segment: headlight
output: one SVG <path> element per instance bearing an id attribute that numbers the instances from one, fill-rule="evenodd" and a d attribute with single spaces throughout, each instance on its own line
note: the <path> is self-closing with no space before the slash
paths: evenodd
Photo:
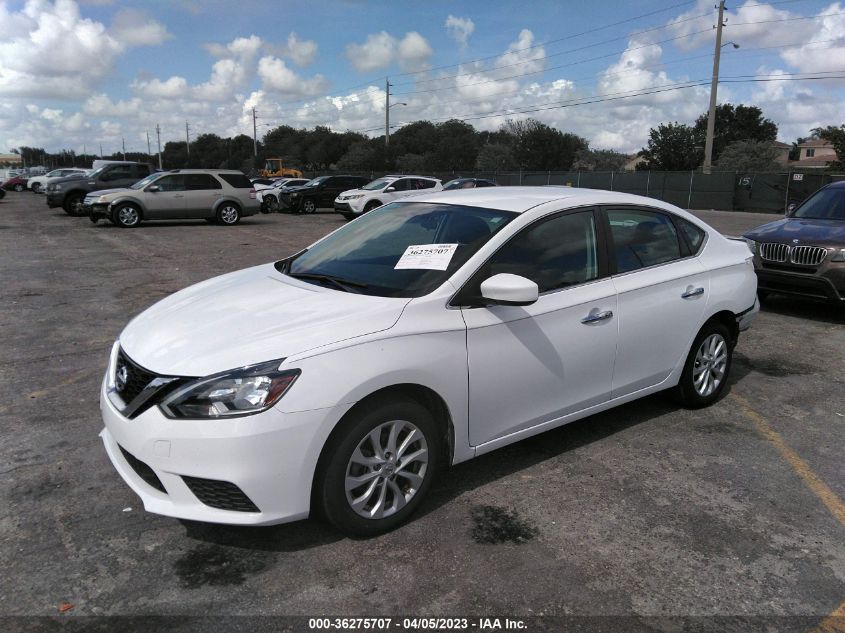
<path id="1" fill-rule="evenodd" d="M 104 195 L 97 198 L 96 202 L 99 203 L 108 203 L 109 201 L 108 196 Z"/>
<path id="2" fill-rule="evenodd" d="M 268 409 L 281 399 L 300 374 L 298 369 L 278 370 L 281 360 L 277 360 L 246 367 L 193 381 L 179 389 L 165 399 L 159 406 L 166 415 L 171 418 L 217 419 L 255 414 Z"/>
<path id="3" fill-rule="evenodd" d="M 57 191 L 61 190 L 61 185 L 59 184 L 52 184 L 48 186 L 48 190 L 53 191 Z"/>
<path id="4" fill-rule="evenodd" d="M 353 194 L 355 195 L 350 195 L 346 197 L 346 199 L 351 200 L 358 199 L 364 197 L 365 194 Z"/>
<path id="5" fill-rule="evenodd" d="M 831 261 L 842 262 L 840 261 L 845 261 L 845 249 L 841 249 L 837 252 L 835 252 L 831 259 Z"/>
<path id="6" fill-rule="evenodd" d="M 752 254 L 756 254 L 757 252 L 757 243 L 753 240 L 746 238 L 744 238 L 745 241 L 748 247 Z"/>
<path id="7" fill-rule="evenodd" d="M 300 196 L 300 194 L 296 192 L 294 192 L 289 195 L 293 198 L 295 198 Z"/>

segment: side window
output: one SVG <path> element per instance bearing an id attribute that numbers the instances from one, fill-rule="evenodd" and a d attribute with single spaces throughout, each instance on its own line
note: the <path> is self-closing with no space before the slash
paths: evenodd
<path id="1" fill-rule="evenodd" d="M 407 191 L 409 188 L 409 179 L 405 178 L 403 179 L 399 179 L 388 185 L 393 187 L 395 191 L 399 192 L 400 191 Z"/>
<path id="2" fill-rule="evenodd" d="M 675 217 L 676 224 L 688 243 L 692 255 L 696 255 L 699 251 L 703 243 L 705 235 L 704 231 L 687 220 L 677 217 Z"/>
<path id="3" fill-rule="evenodd" d="M 107 181 L 113 181 L 133 178 L 132 177 L 132 172 L 130 166 L 117 166 L 110 170 L 104 173 L 101 179 Z"/>
<path id="4" fill-rule="evenodd" d="M 677 233 L 669 217 L 660 213 L 637 210 L 616 210 L 608 209 L 607 214 L 614 246 L 617 273 L 622 273 L 668 262 L 682 257 Z"/>
<path id="5" fill-rule="evenodd" d="M 598 252 L 594 214 L 591 210 L 557 216 L 530 226 L 514 237 L 497 252 L 488 263 L 490 276 L 502 273 L 516 274 L 536 282 L 541 293 L 586 282 L 599 277 Z"/>
<path id="6" fill-rule="evenodd" d="M 416 179 L 416 189 L 429 189 L 434 187 L 435 183 L 434 181 L 426 179 Z"/>
<path id="7" fill-rule="evenodd" d="M 152 184 L 159 187 L 161 192 L 167 192 L 184 191 L 186 187 L 185 182 L 185 175 L 169 175 L 158 179 Z"/>
<path id="8" fill-rule="evenodd" d="M 222 185 L 212 176 L 208 174 L 186 174 L 186 186 L 188 190 L 205 190 L 222 189 Z"/>

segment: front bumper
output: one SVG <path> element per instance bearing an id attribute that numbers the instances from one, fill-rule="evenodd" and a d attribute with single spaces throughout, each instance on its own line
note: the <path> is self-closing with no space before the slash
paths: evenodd
<path id="1" fill-rule="evenodd" d="M 89 217 L 93 223 L 101 219 L 110 219 L 110 206 L 106 204 L 84 204 L 82 208 L 83 214 Z"/>
<path id="2" fill-rule="evenodd" d="M 837 262 L 825 261 L 817 269 L 804 272 L 796 270 L 785 270 L 783 266 L 774 265 L 761 261 L 758 255 L 755 259 L 755 272 L 757 276 L 759 290 L 783 294 L 830 300 L 838 302 L 845 302 L 845 262 Z"/>
<path id="3" fill-rule="evenodd" d="M 45 198 L 47 206 L 50 208 L 62 207 L 64 202 L 64 192 L 51 192 L 47 191 Z"/>
<path id="4" fill-rule="evenodd" d="M 166 418 L 156 406 L 132 419 L 125 418 L 108 397 L 107 384 L 105 379 L 101 388 L 100 407 L 105 427 L 100 434 L 109 458 L 121 477 L 141 499 L 147 511 L 176 518 L 234 525 L 268 525 L 298 520 L 308 516 L 313 475 L 324 442 L 334 424 L 350 406 L 283 414 L 277 406 L 260 414 L 226 420 L 174 420 Z M 228 509 L 238 505 L 243 509 Z M 207 482 L 198 487 L 197 481 Z"/>

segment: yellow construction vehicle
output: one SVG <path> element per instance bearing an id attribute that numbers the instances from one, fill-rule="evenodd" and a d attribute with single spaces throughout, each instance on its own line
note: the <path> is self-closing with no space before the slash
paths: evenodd
<path id="1" fill-rule="evenodd" d="M 287 167 L 284 167 L 282 158 L 275 157 L 277 158 L 267 158 L 264 167 L 259 173 L 261 177 L 296 177 L 301 178 L 303 174 L 300 170 Z"/>

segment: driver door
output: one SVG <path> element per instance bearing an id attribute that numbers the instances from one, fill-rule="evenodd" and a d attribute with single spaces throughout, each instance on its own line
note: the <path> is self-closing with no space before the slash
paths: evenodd
<path id="1" fill-rule="evenodd" d="M 159 178 L 146 187 L 144 198 L 146 209 L 145 219 L 163 219 L 184 218 L 186 213 L 186 176 L 179 174 L 173 174 Z M 150 191 L 157 187 L 158 191 Z"/>
<path id="2" fill-rule="evenodd" d="M 609 277 L 595 213 L 592 209 L 565 212 L 536 222 L 517 234 L 490 259 L 468 283 L 469 296 L 478 295 L 477 288 L 483 280 L 500 273 L 518 274 L 537 283 L 540 294 L 535 304 L 525 306 L 462 307 L 466 325 L 469 381 L 469 439 L 472 446 L 480 445 L 607 401 L 610 397 L 618 333 L 616 289 Z"/>

